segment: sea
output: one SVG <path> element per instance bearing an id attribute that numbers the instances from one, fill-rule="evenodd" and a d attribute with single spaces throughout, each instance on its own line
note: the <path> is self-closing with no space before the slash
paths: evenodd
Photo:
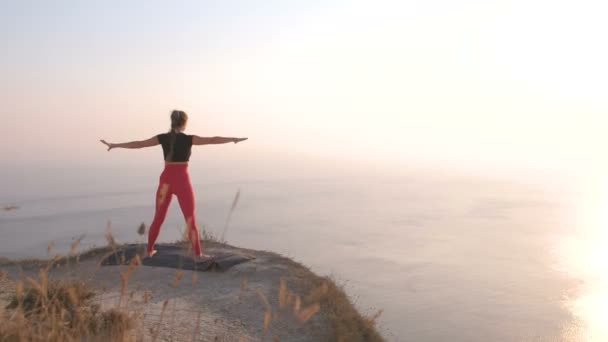
<path id="1" fill-rule="evenodd" d="M 303 161 L 297 164 L 280 163 L 254 166 L 223 163 L 214 166 L 191 162 L 190 171 L 196 194 L 199 226 L 216 237 L 223 236 L 231 245 L 280 253 L 306 265 L 318 274 L 331 276 L 343 287 L 362 314 L 371 315 L 381 311 L 377 324 L 383 336 L 389 341 L 608 341 L 608 188 L 566 189 L 520 178 L 469 175 L 465 172 L 453 172 L 448 168 L 431 170 L 410 166 L 394 169 L 368 167 L 357 170 L 357 165 L 337 163 L 330 168 L 321 163 Z M 10 258 L 48 257 L 48 253 L 67 253 L 75 239 L 81 239 L 80 249 L 105 245 L 108 228 L 117 242 L 144 242 L 136 232 L 141 222 L 149 226 L 154 213 L 154 197 L 162 164 L 147 162 L 116 165 L 32 165 L 3 167 L 0 173 L 0 205 L 17 209 L 0 211 L 0 256 Z M 160 234 L 159 243 L 180 240 L 185 224 L 175 199 Z"/>

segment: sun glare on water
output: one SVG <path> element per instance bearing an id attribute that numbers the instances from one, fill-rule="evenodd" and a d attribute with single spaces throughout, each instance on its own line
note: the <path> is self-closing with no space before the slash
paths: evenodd
<path id="1" fill-rule="evenodd" d="M 593 342 L 608 341 L 608 187 L 604 187 L 600 196 L 591 196 L 591 199 L 579 213 L 580 217 L 580 226 L 574 229 L 573 235 L 567 237 L 560 243 L 559 250 L 561 267 L 570 276 L 580 282 L 580 286 L 566 300 L 566 305 L 578 322 L 574 328 L 566 329 L 564 338 L 568 341 L 586 341 Z"/>

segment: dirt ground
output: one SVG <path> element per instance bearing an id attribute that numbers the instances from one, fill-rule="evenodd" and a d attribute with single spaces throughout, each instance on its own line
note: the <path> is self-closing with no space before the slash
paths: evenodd
<path id="1" fill-rule="evenodd" d="M 222 272 L 201 272 L 149 266 L 99 266 L 100 255 L 89 256 L 49 270 L 51 279 L 79 279 L 89 284 L 97 291 L 96 299 L 103 308 L 120 308 L 134 314 L 138 325 L 134 334 L 147 341 L 332 341 L 336 339 L 335 329 L 331 319 L 327 305 L 320 302 L 324 292 L 318 277 L 301 265 L 274 253 L 248 250 L 215 243 L 206 245 L 206 253 L 227 252 L 248 253 L 256 258 Z M 0 267 L 6 273 L 0 282 L 0 304 L 4 309 L 6 294 L 14 288 L 12 281 L 35 276 L 40 269 L 40 265 L 13 264 Z"/>

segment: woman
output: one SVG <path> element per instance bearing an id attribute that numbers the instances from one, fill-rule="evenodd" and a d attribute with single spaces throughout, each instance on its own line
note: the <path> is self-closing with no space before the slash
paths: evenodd
<path id="1" fill-rule="evenodd" d="M 108 151 L 117 148 L 137 149 L 161 144 L 163 149 L 165 164 L 165 168 L 161 175 L 156 196 L 156 209 L 154 218 L 149 230 L 147 250 L 147 256 L 153 256 L 156 252 L 154 246 L 158 236 L 160 228 L 166 217 L 167 212 L 172 199 L 172 195 L 176 195 L 187 224 L 188 236 L 192 244 L 194 255 L 199 258 L 203 256 L 200 244 L 199 232 L 196 221 L 195 210 L 195 199 L 188 171 L 188 164 L 192 145 L 222 144 L 231 142 L 237 143 L 248 138 L 202 137 L 194 135 L 187 135 L 183 133 L 186 127 L 188 118 L 187 114 L 182 111 L 174 110 L 171 114 L 171 128 L 169 132 L 155 136 L 147 140 L 115 144 L 100 140 L 108 147 Z"/>

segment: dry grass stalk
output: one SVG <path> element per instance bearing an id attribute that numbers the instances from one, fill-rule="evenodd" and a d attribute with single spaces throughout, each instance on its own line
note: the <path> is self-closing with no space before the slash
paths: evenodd
<path id="1" fill-rule="evenodd" d="M 20 302 L 23 297 L 24 290 L 23 285 L 24 284 L 20 281 L 19 280 L 16 284 L 15 289 L 15 298 L 17 298 Z"/>
<path id="2" fill-rule="evenodd" d="M 366 327 L 367 327 L 370 329 L 372 329 L 377 323 L 378 318 L 383 314 L 383 310 L 378 310 L 377 312 L 369 316 L 365 317 L 363 317 L 363 321 Z"/>
<path id="3" fill-rule="evenodd" d="M 160 328 L 162 321 L 163 321 L 165 312 L 168 305 L 169 300 L 165 300 L 162 307 L 158 324 L 156 328 L 153 333 L 152 342 L 154 342 L 157 340 L 158 336 L 160 333 Z"/>
<path id="4" fill-rule="evenodd" d="M 111 251 L 108 255 L 108 256 L 113 254 L 113 255 L 117 256 L 117 244 L 113 236 L 111 229 L 111 221 L 108 221 L 107 224 L 106 241 L 107 239 L 108 247 Z M 120 263 L 124 265 L 124 255 L 122 255 L 121 258 Z"/>
<path id="5" fill-rule="evenodd" d="M 294 310 L 294 314 L 296 314 L 296 315 L 300 312 L 301 308 L 301 300 L 300 296 L 296 295 L 295 299 Z"/>
<path id="6" fill-rule="evenodd" d="M 269 326 L 272 316 L 272 311 L 269 309 L 267 309 L 266 313 L 265 311 L 264 321 L 263 336 L 266 336 L 268 331 Z"/>
<path id="7" fill-rule="evenodd" d="M 150 300 L 152 297 L 152 295 L 150 291 L 145 291 L 142 298 L 144 303 L 147 304 Z"/>
<path id="8" fill-rule="evenodd" d="M 71 245 L 69 255 L 71 256 L 75 256 L 77 253 L 78 247 L 79 247 L 81 242 L 84 237 L 85 236 L 80 236 L 80 237 L 74 240 Z"/>
<path id="9" fill-rule="evenodd" d="M 54 240 L 52 241 L 51 241 L 47 247 L 47 256 L 50 256 L 52 252 L 55 247 L 56 244 Z"/>
<path id="10" fill-rule="evenodd" d="M 216 242 L 220 242 L 220 241 L 214 233 L 204 228 L 203 229 L 201 233 L 201 239 L 205 241 Z"/>
<path id="11" fill-rule="evenodd" d="M 126 272 L 122 272 L 120 273 L 121 283 L 121 293 L 119 303 L 119 307 L 122 302 L 123 299 L 127 292 L 128 286 L 129 281 L 137 267 L 142 265 L 141 259 L 138 254 L 135 257 L 130 260 L 129 266 Z"/>
<path id="12" fill-rule="evenodd" d="M 271 306 L 267 298 L 261 290 L 262 289 L 257 289 L 256 291 L 264 304 L 265 304 L 266 308 L 265 316 L 264 317 L 264 321 L 263 336 L 266 336 L 272 316 L 272 311 Z"/>
<path id="13" fill-rule="evenodd" d="M 325 280 L 321 285 L 313 289 L 310 293 L 306 298 L 306 302 L 317 302 L 321 300 L 322 298 L 326 297 L 329 291 L 328 283 Z"/>
<path id="14" fill-rule="evenodd" d="M 285 280 L 281 278 L 280 283 L 278 296 L 279 298 L 279 305 L 281 309 L 293 303 L 293 313 L 298 320 L 303 323 L 307 321 L 320 311 L 321 307 L 318 301 L 315 301 L 303 310 L 301 309 L 302 305 L 302 301 L 300 296 L 295 294 L 288 290 L 287 285 Z M 323 283 L 323 285 L 317 288 L 313 289 L 312 294 L 308 298 L 321 299 L 328 291 L 328 287 L 326 283 Z"/>
<path id="15" fill-rule="evenodd" d="M 67 289 L 67 292 L 68 298 L 71 304 L 75 306 L 80 305 L 80 298 L 75 288 L 71 287 Z"/>
<path id="16" fill-rule="evenodd" d="M 193 288 L 196 284 L 198 284 L 199 279 L 198 272 L 192 272 L 192 284 Z"/>
<path id="17" fill-rule="evenodd" d="M 281 279 L 280 282 L 279 290 L 278 295 L 279 306 L 282 310 L 287 304 L 288 294 L 288 292 L 285 279 Z"/>
<path id="18" fill-rule="evenodd" d="M 267 298 L 261 290 L 262 289 L 257 289 L 256 291 L 264 304 L 269 311 L 271 308 L 271 306 Z"/>
<path id="19" fill-rule="evenodd" d="M 144 222 L 142 222 L 138 228 L 137 233 L 141 236 L 145 235 L 146 231 L 146 226 Z"/>
<path id="20" fill-rule="evenodd" d="M 117 245 L 113 236 L 111 228 L 111 221 L 108 221 L 107 226 L 106 236 L 105 236 L 109 247 L 111 247 L 113 251 L 115 251 Z"/>
<path id="21" fill-rule="evenodd" d="M 224 228 L 224 229 L 220 238 L 219 242 L 225 243 L 226 241 L 225 239 L 231 217 L 238 203 L 240 196 L 240 188 L 236 193 L 225 223 Z"/>
<path id="22" fill-rule="evenodd" d="M 320 311 L 320 304 L 318 303 L 314 303 L 298 313 L 297 318 L 303 323 L 307 321 Z"/>
<path id="23" fill-rule="evenodd" d="M 181 271 L 177 271 L 171 284 L 169 285 L 173 288 L 177 288 L 179 285 L 184 275 L 185 274 Z"/>

